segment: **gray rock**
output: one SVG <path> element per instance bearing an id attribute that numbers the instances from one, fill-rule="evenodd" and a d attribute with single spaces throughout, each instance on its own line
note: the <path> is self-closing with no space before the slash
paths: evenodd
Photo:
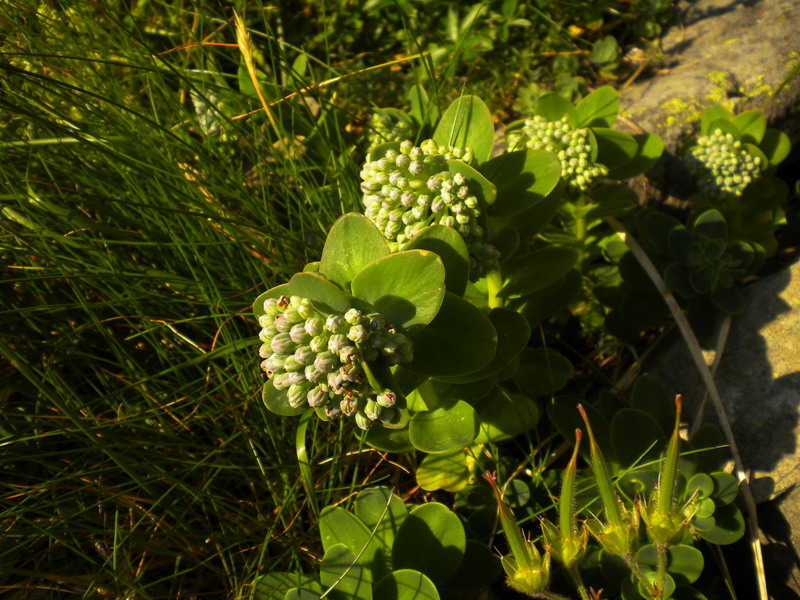
<path id="1" fill-rule="evenodd" d="M 661 135 L 665 142 L 665 156 L 649 175 L 661 190 L 674 197 L 685 198 L 691 193 L 690 179 L 675 155 L 680 147 L 696 132 L 702 109 L 717 103 L 735 112 L 756 108 L 763 111 L 773 127 L 778 127 L 796 141 L 800 132 L 800 76 L 791 77 L 792 71 L 800 62 L 800 35 L 796 32 L 800 19 L 800 3 L 796 0 L 700 0 L 678 3 L 676 22 L 662 40 L 665 62 L 653 69 L 650 76 L 645 72 L 622 91 L 623 114 L 619 124 L 634 131 L 642 130 Z"/>

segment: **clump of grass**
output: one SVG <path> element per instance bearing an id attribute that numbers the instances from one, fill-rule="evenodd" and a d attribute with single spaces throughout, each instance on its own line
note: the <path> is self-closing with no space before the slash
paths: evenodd
<path id="1" fill-rule="evenodd" d="M 307 494 L 300 488 L 294 421 L 272 416 L 260 403 L 256 326 L 249 309 L 254 297 L 317 258 L 324 233 L 335 217 L 357 204 L 356 169 L 332 108 L 321 97 L 322 114 L 314 114 L 303 101 L 276 105 L 279 132 L 270 129 L 261 113 L 237 120 L 217 113 L 221 131 L 204 133 L 190 96 L 202 98 L 223 90 L 249 110 L 259 109 L 258 102 L 238 92 L 233 75 L 240 60 L 232 26 L 227 20 L 153 2 L 144 16 L 104 10 L 100 3 L 81 3 L 70 9 L 13 1 L 0 5 L 0 21 L 6 29 L 0 50 L 0 250 L 2 254 L 0 411 L 4 414 L 0 428 L 0 590 L 46 588 L 54 598 L 64 594 L 156 598 L 244 596 L 255 573 L 299 566 L 312 520 Z M 345 455 L 353 441 L 347 428 L 314 423 L 306 440 L 320 505 L 349 490 L 370 472 L 363 469 L 370 458 Z M 297 139 L 299 129 L 305 137 L 302 150 L 289 156 L 276 138 Z M 210 37 L 231 46 L 202 46 L 165 54 L 170 48 L 206 42 Z M 270 60 L 284 65 L 289 59 L 277 53 Z"/>

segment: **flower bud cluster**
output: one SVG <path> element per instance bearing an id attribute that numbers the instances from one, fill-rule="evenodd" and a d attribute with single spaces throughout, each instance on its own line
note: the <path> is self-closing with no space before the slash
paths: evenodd
<path id="1" fill-rule="evenodd" d="M 412 342 L 403 334 L 398 332 L 378 313 L 365 314 L 354 308 L 343 314 L 323 314 L 317 311 L 309 300 L 296 296 L 267 299 L 264 303 L 264 314 L 259 318 L 261 347 L 259 353 L 263 360 L 261 367 L 271 379 L 275 390 L 287 390 L 288 403 L 295 408 L 304 404 L 323 410 L 328 417 L 335 418 L 342 416 L 353 417 L 360 428 L 367 429 L 376 421 L 389 421 L 393 418 L 396 393 L 387 389 L 377 391 L 370 385 L 364 370 L 364 364 L 382 357 L 387 364 L 392 365 L 409 362 L 413 357 Z"/>
<path id="2" fill-rule="evenodd" d="M 440 145 L 432 140 L 425 140 L 417 147 L 410 141 L 402 142 L 398 150 L 389 149 L 379 158 L 367 161 L 361 171 L 363 199 L 366 215 L 390 241 L 401 244 L 411 239 L 425 227 L 436 224 L 444 225 L 456 229 L 466 242 L 470 252 L 474 277 L 479 277 L 497 266 L 500 254 L 494 247 L 483 242 L 484 230 L 477 222 L 481 214 L 478 200 L 470 191 L 464 174 L 450 172 L 447 159 L 458 159 L 469 163 L 472 159 L 472 150 Z"/>
<path id="3" fill-rule="evenodd" d="M 529 149 L 550 151 L 558 157 L 561 164 L 562 178 L 573 191 L 586 191 L 594 181 L 608 174 L 608 169 L 605 165 L 591 162 L 591 148 L 588 128 L 573 129 L 569 123 L 566 115 L 558 121 L 549 121 L 536 114 L 532 119 L 527 119 L 521 129 L 510 133 L 507 137 L 508 144 L 512 149 L 523 144 Z"/>
<path id="4" fill-rule="evenodd" d="M 697 139 L 697 145 L 691 148 L 687 156 L 687 167 L 698 180 L 701 192 L 712 199 L 723 200 L 741 196 L 747 186 L 760 175 L 761 159 L 748 153 L 742 143 L 729 133 L 723 133 L 721 129 L 716 129 L 711 135 L 701 136 Z"/>
<path id="5" fill-rule="evenodd" d="M 384 112 L 379 111 L 372 114 L 369 119 L 368 126 L 369 127 L 367 139 L 370 147 L 389 142 L 399 141 L 413 137 L 414 133 L 412 125 L 408 122 L 393 116 Z"/>

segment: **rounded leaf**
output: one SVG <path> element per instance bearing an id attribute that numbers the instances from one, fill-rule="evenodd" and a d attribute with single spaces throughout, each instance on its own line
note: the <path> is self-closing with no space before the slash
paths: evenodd
<path id="1" fill-rule="evenodd" d="M 637 149 L 635 155 L 628 161 L 608 171 L 607 178 L 616 180 L 628 179 L 648 171 L 662 155 L 664 150 L 664 143 L 662 138 L 655 134 L 651 134 L 643 133 L 632 136 L 637 143 Z"/>
<path id="2" fill-rule="evenodd" d="M 320 566 L 320 580 L 323 588 L 330 590 L 327 597 L 337 600 L 372 600 L 372 579 L 370 570 L 363 567 L 361 563 L 356 561 L 356 556 L 347 546 L 336 544 L 326 550 Z"/>
<path id="3" fill-rule="evenodd" d="M 466 148 L 471 147 L 476 160 L 480 163 L 488 159 L 491 154 L 494 136 L 494 125 L 488 107 L 478 96 L 466 95 L 453 101 L 443 115 L 432 137 L 437 144 Z"/>
<path id="4" fill-rule="evenodd" d="M 464 293 L 469 279 L 470 262 L 468 250 L 463 238 L 455 229 L 441 225 L 432 225 L 421 230 L 403 249 L 407 250 L 416 249 L 433 252 L 439 256 L 445 268 L 445 289 L 461 297 Z"/>
<path id="5" fill-rule="evenodd" d="M 688 585 L 697 580 L 701 574 L 704 566 L 703 553 L 690 545 L 669 545 L 667 557 L 667 570 L 679 585 Z M 640 549 L 636 554 L 635 559 L 639 566 L 648 571 L 657 571 L 658 565 L 658 554 L 656 546 L 652 544 L 648 544 Z"/>
<path id="6" fill-rule="evenodd" d="M 505 298 L 520 297 L 543 289 L 559 280 L 569 272 L 578 260 L 579 254 L 574 249 L 554 246 L 537 250 L 525 256 L 515 260 L 508 265 L 505 282 L 498 295 Z"/>
<path id="7" fill-rule="evenodd" d="M 268 380 L 263 386 L 262 391 L 262 400 L 267 409 L 276 414 L 284 416 L 295 416 L 300 414 L 309 407 L 304 404 L 296 408 L 291 406 L 288 401 L 287 389 L 280 390 L 276 390 L 272 384 L 272 380 Z"/>
<path id="8" fill-rule="evenodd" d="M 519 310 L 532 328 L 544 319 L 554 315 L 566 307 L 581 293 L 582 279 L 580 272 L 576 269 L 572 269 L 563 277 L 546 288 L 525 296 L 524 303 Z"/>
<path id="9" fill-rule="evenodd" d="M 482 311 L 467 301 L 447 291 L 441 309 L 432 322 L 413 336 L 414 350 L 414 360 L 404 365 L 405 369 L 431 376 L 457 376 L 474 372 L 488 364 L 495 354 L 497 343 L 497 335 L 492 324 Z"/>
<path id="10" fill-rule="evenodd" d="M 578 119 L 577 126 L 582 127 L 611 127 L 616 120 L 620 105 L 620 100 L 619 95 L 613 87 L 609 86 L 603 86 L 589 94 L 580 101 L 576 108 Z"/>
<path id="11" fill-rule="evenodd" d="M 431 411 L 425 411 L 414 414 L 410 419 L 409 434 L 411 442 L 417 449 L 430 453 L 442 453 L 467 446 L 473 442 L 479 433 L 479 422 L 477 414 L 474 408 L 466 402 L 459 400 L 449 406 L 443 406 Z"/>
<path id="12" fill-rule="evenodd" d="M 439 600 L 440 596 L 433 582 L 423 574 L 418 571 L 409 569 L 396 570 L 379 581 L 374 588 L 373 593 L 374 597 L 383 600 Z"/>
<path id="13" fill-rule="evenodd" d="M 455 451 L 438 454 L 429 454 L 425 456 L 415 472 L 418 485 L 424 490 L 432 491 L 440 489 L 454 493 L 464 489 L 469 483 L 472 475 L 467 464 L 467 458 L 462 448 Z"/>
<path id="14" fill-rule="evenodd" d="M 310 299 L 315 307 L 324 313 L 345 313 L 351 306 L 350 301 L 341 289 L 317 273 L 303 272 L 294 275 L 287 286 L 288 294 Z"/>
<path id="15" fill-rule="evenodd" d="M 497 198 L 492 208 L 492 214 L 503 216 L 511 216 L 523 212 L 542 200 L 555 188 L 561 178 L 561 164 L 555 154 L 542 150 L 519 150 L 506 153 L 494 158 L 483 165 L 480 171 L 496 186 Z"/>
<path id="16" fill-rule="evenodd" d="M 564 387 L 573 374 L 573 368 L 571 362 L 558 352 L 553 350 L 539 348 L 526 350 L 521 356 L 520 367 L 516 377 L 517 386 L 529 397 L 535 397 L 553 394 Z"/>
<path id="17" fill-rule="evenodd" d="M 477 443 L 497 442 L 513 438 L 534 428 L 538 423 L 540 416 L 539 408 L 535 401 L 518 394 L 509 394 L 506 390 L 500 393 L 491 395 L 480 402 L 477 407 L 481 425 L 481 430 Z"/>
<path id="18" fill-rule="evenodd" d="M 390 250 L 385 237 L 369 219 L 360 213 L 349 213 L 340 217 L 332 226 L 326 239 L 318 269 L 321 274 L 345 289 L 349 289 L 350 283 L 361 270 L 370 263 L 389 254 Z"/>
<path id="19" fill-rule="evenodd" d="M 577 127 L 579 119 L 578 114 L 574 106 L 567 100 L 557 93 L 550 93 L 542 96 L 538 99 L 534 111 L 534 113 L 551 122 L 559 121 L 565 115 L 568 117 L 569 123 L 572 127 Z"/>
<path id="20" fill-rule="evenodd" d="M 359 519 L 375 536 L 382 544 L 385 556 L 389 556 L 396 534 L 406 517 L 408 512 L 402 500 L 385 487 L 376 487 L 363 490 L 356 497 L 354 508 L 355 514 Z"/>
<path id="21" fill-rule="evenodd" d="M 420 250 L 408 250 L 389 255 L 372 262 L 361 270 L 352 281 L 351 287 L 354 296 L 367 302 L 393 325 L 403 327 L 407 332 L 411 333 L 431 322 L 439 311 L 445 291 L 445 275 L 443 263 L 439 257 L 432 252 Z"/>
<path id="22" fill-rule="evenodd" d="M 368 570 L 372 577 L 378 578 L 383 576 L 387 567 L 382 549 L 379 541 L 372 536 L 370 530 L 354 515 L 341 507 L 335 506 L 328 506 L 322 510 L 319 521 L 320 535 L 323 547 L 326 553 L 335 546 L 340 545 L 346 547 L 354 556 L 358 556 L 358 563 Z"/>
<path id="23" fill-rule="evenodd" d="M 592 129 L 597 143 L 598 149 L 597 161 L 610 169 L 623 165 L 632 159 L 637 155 L 639 146 L 636 140 L 630 135 L 623 132 L 607 128 L 600 128 L 596 127 Z"/>
<path id="24" fill-rule="evenodd" d="M 730 504 L 717 507 L 714 513 L 714 527 L 707 531 L 699 531 L 700 536 L 707 541 L 714 544 L 723 545 L 733 543 L 737 541 L 744 535 L 745 529 L 745 525 L 743 515 L 735 504 Z"/>
<path id="25" fill-rule="evenodd" d="M 463 526 L 457 515 L 440 503 L 432 502 L 417 507 L 412 510 L 398 531 L 392 551 L 392 566 L 394 571 L 402 569 L 414 569 L 424 574 L 437 584 L 443 583 L 457 570 L 464 556 L 466 545 L 466 537 Z"/>
<path id="26" fill-rule="evenodd" d="M 627 467 L 649 461 L 657 460 L 666 443 L 666 434 L 656 420 L 644 411 L 629 408 L 618 411 L 613 418 L 611 426 L 611 436 L 613 443 L 613 447 L 617 460 L 623 467 Z"/>

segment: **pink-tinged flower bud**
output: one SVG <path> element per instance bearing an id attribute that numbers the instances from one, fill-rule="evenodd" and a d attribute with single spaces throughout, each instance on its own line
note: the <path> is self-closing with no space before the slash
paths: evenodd
<path id="1" fill-rule="evenodd" d="M 338 356 L 340 361 L 345 364 L 353 362 L 357 358 L 358 354 L 356 348 L 352 346 L 345 346 L 339 350 Z"/>
<path id="2" fill-rule="evenodd" d="M 303 384 L 294 384 L 289 387 L 287 393 L 287 399 L 290 406 L 296 408 L 307 402 L 307 396 L 309 387 L 307 383 Z"/>
<path id="3" fill-rule="evenodd" d="M 360 323 L 363 316 L 362 312 L 355 308 L 351 308 L 346 312 L 344 317 L 346 322 L 350 325 L 356 325 Z"/>
<path id="4" fill-rule="evenodd" d="M 346 416 L 351 417 L 356 413 L 357 409 L 357 403 L 355 399 L 351 395 L 347 395 L 341 400 L 339 405 L 342 413 Z"/>
<path id="5" fill-rule="evenodd" d="M 317 353 L 325 351 L 327 347 L 328 336 L 319 335 L 312 339 L 309 345 L 312 350 Z"/>
<path id="6" fill-rule="evenodd" d="M 314 366 L 320 371 L 324 373 L 329 373 L 338 367 L 338 359 L 333 353 L 326 351 L 318 354 L 314 362 Z"/>
<path id="7" fill-rule="evenodd" d="M 284 370 L 288 372 L 295 371 L 299 371 L 303 370 L 304 366 L 296 361 L 294 355 L 289 355 L 284 362 L 284 367 L 283 365 Z"/>
<path id="8" fill-rule="evenodd" d="M 311 337 L 305 329 L 304 324 L 296 324 L 292 326 L 289 332 L 291 338 L 294 343 L 299 344 L 304 344 L 310 341 Z"/>
<path id="9" fill-rule="evenodd" d="M 297 362 L 305 366 L 311 365 L 316 357 L 316 353 L 308 346 L 299 346 L 294 353 L 294 357 Z"/>
<path id="10" fill-rule="evenodd" d="M 341 349 L 348 343 L 348 339 L 345 335 L 341 334 L 332 334 L 328 341 L 327 347 L 330 352 L 338 355 Z"/>
<path id="11" fill-rule="evenodd" d="M 282 313 L 276 316 L 273 323 L 275 328 L 278 332 L 288 332 L 291 328 L 292 324 L 288 321 Z"/>
<path id="12" fill-rule="evenodd" d="M 380 406 L 385 407 L 392 407 L 396 402 L 396 397 L 395 393 L 390 390 L 386 389 L 377 396 L 376 401 Z"/>
<path id="13" fill-rule="evenodd" d="M 324 381 L 326 379 L 325 374 L 320 371 L 312 364 L 305 366 L 304 373 L 306 380 L 312 383 L 316 383 L 320 381 Z"/>
<path id="14" fill-rule="evenodd" d="M 326 416 L 330 419 L 335 419 L 340 417 L 342 413 L 340 407 L 336 405 L 332 405 L 325 408 L 325 412 Z"/>
<path id="15" fill-rule="evenodd" d="M 313 337 L 319 335 L 323 330 L 323 322 L 321 318 L 317 317 L 311 317 L 306 320 L 305 324 L 305 328 L 308 334 Z"/>
<path id="16" fill-rule="evenodd" d="M 302 318 L 297 309 L 293 306 L 288 306 L 285 310 L 283 314 L 284 317 L 289 323 L 294 324 L 300 323 L 304 321 L 303 316 Z"/>
<path id="17" fill-rule="evenodd" d="M 274 298 L 268 298 L 264 303 L 263 308 L 265 313 L 271 317 L 275 317 L 280 311 L 278 304 L 278 299 Z"/>
<path id="18" fill-rule="evenodd" d="M 358 324 L 351 327 L 348 332 L 347 337 L 352 341 L 356 343 L 360 343 L 364 342 L 369 334 L 369 330 L 362 324 Z"/>
<path id="19" fill-rule="evenodd" d="M 325 405 L 328 401 L 330 397 L 328 388 L 324 385 L 318 385 L 311 389 L 307 394 L 307 401 L 309 405 L 314 408 L 319 408 Z"/>
<path id="20" fill-rule="evenodd" d="M 287 355 L 294 352 L 294 343 L 291 339 L 288 333 L 278 333 L 272 340 L 270 345 L 273 352 L 277 354 Z"/>
<path id="21" fill-rule="evenodd" d="M 328 331 L 332 333 L 345 333 L 347 330 L 347 324 L 343 317 L 339 315 L 329 315 L 326 320 L 324 328 Z"/>

